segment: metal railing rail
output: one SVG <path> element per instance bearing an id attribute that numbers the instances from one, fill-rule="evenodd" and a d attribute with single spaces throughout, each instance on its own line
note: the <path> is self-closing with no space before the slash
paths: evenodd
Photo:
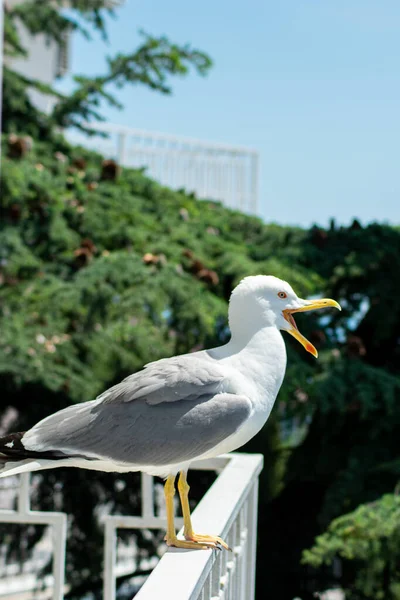
<path id="1" fill-rule="evenodd" d="M 93 139 L 77 134 L 67 134 L 72 142 L 77 142 L 101 152 L 107 157 L 116 159 L 122 165 L 140 168 L 145 166 L 149 175 L 164 185 L 176 189 L 184 188 L 187 192 L 194 192 L 200 198 L 218 200 L 230 207 L 252 214 L 259 214 L 258 202 L 259 154 L 255 149 L 239 146 L 233 146 L 184 137 L 152 132 L 106 123 L 87 124 L 94 133 L 106 133 L 110 137 L 104 138 L 97 136 Z"/>

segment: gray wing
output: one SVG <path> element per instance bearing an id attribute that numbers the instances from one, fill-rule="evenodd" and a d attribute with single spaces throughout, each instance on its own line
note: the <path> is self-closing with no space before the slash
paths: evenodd
<path id="1" fill-rule="evenodd" d="M 129 403 L 99 403 L 95 401 L 69 407 L 47 418 L 25 434 L 21 441 L 26 449 L 38 451 L 56 451 L 88 458 L 95 458 L 137 466 L 159 466 L 185 462 L 201 455 L 210 450 L 239 429 L 251 414 L 251 403 L 247 397 L 224 393 L 213 396 L 203 396 L 199 399 L 178 402 L 149 405 L 142 399 Z"/>
<path id="2" fill-rule="evenodd" d="M 143 370 L 131 375 L 99 396 L 98 399 L 106 403 L 129 402 L 143 397 L 148 404 L 157 404 L 163 402 L 173 402 L 177 400 L 196 398 L 200 395 L 213 394 L 224 391 L 224 381 L 226 374 L 217 363 L 205 352 L 199 352 L 160 360 L 146 365 Z"/>
<path id="3" fill-rule="evenodd" d="M 128 378 L 93 401 L 65 409 L 39 423 L 25 435 L 22 441 L 25 448 L 37 451 L 57 450 L 65 453 L 139 466 L 159 466 L 185 462 L 203 454 L 237 431 L 249 417 L 252 409 L 250 400 L 244 396 L 220 391 L 224 377 L 223 372 L 218 367 L 213 371 L 214 365 L 193 355 L 194 360 L 187 362 L 184 357 L 151 363 L 145 370 Z M 198 369 L 194 372 L 193 365 Z"/>

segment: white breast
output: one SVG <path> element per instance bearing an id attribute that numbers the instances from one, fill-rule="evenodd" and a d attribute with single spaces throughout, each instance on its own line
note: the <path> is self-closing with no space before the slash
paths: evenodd
<path id="1" fill-rule="evenodd" d="M 286 349 L 281 333 L 274 327 L 260 331 L 247 346 L 235 354 L 228 355 L 220 361 L 232 367 L 232 376 L 229 389 L 224 390 L 246 396 L 252 402 L 253 410 L 249 419 L 233 434 L 199 458 L 208 458 L 236 450 L 245 444 L 261 430 L 269 417 L 284 377 L 286 366 Z"/>

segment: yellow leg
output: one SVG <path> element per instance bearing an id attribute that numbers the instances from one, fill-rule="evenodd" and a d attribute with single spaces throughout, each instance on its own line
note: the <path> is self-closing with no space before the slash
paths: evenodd
<path id="1" fill-rule="evenodd" d="M 177 537 L 174 522 L 174 504 L 173 500 L 175 492 L 175 476 L 169 476 L 166 481 L 164 488 L 164 493 L 166 502 L 167 516 L 167 530 L 165 538 L 167 545 L 187 549 L 202 549 L 215 548 L 216 544 L 204 543 L 193 541 L 179 540 Z"/>
<path id="2" fill-rule="evenodd" d="M 185 539 L 194 542 L 213 544 L 217 549 L 222 547 L 228 550 L 230 550 L 229 546 L 221 538 L 217 536 L 195 534 L 192 527 L 188 495 L 190 488 L 187 482 L 185 471 L 181 471 L 179 476 L 178 487 L 181 502 L 184 524 L 184 535 Z"/>

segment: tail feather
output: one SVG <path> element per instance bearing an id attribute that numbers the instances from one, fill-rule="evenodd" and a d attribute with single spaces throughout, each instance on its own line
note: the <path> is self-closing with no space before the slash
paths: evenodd
<path id="1" fill-rule="evenodd" d="M 50 468 L 54 465 L 53 461 L 45 460 L 40 460 L 28 459 L 22 460 L 4 459 L 4 457 L 0 457 L 0 478 L 12 476 L 27 472 L 31 472 L 48 468 Z"/>

